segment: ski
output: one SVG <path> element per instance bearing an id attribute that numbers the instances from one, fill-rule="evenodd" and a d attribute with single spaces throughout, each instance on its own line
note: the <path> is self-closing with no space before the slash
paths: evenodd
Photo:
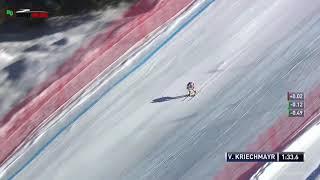
<path id="1" fill-rule="evenodd" d="M 189 97 L 191 96 L 186 96 L 186 97 L 181 100 L 184 101 Z"/>
<path id="2" fill-rule="evenodd" d="M 181 101 L 185 101 L 185 100 L 189 101 L 193 99 L 197 94 L 197 93 L 193 96 L 189 96 L 189 95 L 182 99 L 184 100 Z"/>
<path id="3" fill-rule="evenodd" d="M 194 96 L 188 96 L 191 97 L 187 100 L 190 101 L 198 94 L 196 92 Z"/>

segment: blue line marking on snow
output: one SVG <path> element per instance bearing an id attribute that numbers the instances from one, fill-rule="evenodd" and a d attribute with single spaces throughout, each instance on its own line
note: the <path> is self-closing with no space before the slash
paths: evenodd
<path id="1" fill-rule="evenodd" d="M 316 180 L 319 176 L 320 178 L 320 165 L 305 179 L 308 180 Z"/>
<path id="2" fill-rule="evenodd" d="M 21 168 L 19 169 L 14 173 L 7 179 L 12 179 L 16 176 L 24 169 L 34 160 L 35 160 L 37 156 L 57 138 L 62 132 L 73 124 L 85 113 L 90 109 L 104 96 L 120 83 L 127 78 L 130 74 L 134 72 L 140 67 L 146 63 L 154 55 L 159 51 L 171 40 L 182 30 L 188 25 L 205 10 L 216 0 L 208 0 L 205 5 L 192 15 L 191 18 L 184 23 L 163 42 L 154 50 L 149 53 L 146 57 L 144 57 L 140 63 L 121 78 L 112 86 L 104 92 L 94 101 L 77 116 L 64 127 L 58 131 L 56 135 L 54 136 L 44 145 L 32 156 L 30 160 L 23 164 Z"/>

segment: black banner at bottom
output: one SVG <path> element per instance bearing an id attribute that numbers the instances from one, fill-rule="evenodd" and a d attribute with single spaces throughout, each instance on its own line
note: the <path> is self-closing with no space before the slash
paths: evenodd
<path id="1" fill-rule="evenodd" d="M 227 162 L 304 162 L 304 153 L 302 152 L 228 152 L 225 154 L 225 158 Z"/>

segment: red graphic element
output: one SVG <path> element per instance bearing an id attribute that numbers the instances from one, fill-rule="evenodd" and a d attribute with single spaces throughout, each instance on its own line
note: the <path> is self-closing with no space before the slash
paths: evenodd
<path id="1" fill-rule="evenodd" d="M 41 18 L 39 19 L 44 19 L 49 17 L 49 14 L 46 12 L 32 12 L 31 14 L 31 18 L 37 19 Z"/>

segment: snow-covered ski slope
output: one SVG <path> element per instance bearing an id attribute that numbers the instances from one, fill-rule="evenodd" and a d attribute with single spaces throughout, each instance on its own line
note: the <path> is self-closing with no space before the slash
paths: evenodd
<path id="1" fill-rule="evenodd" d="M 40 144 L 31 160 L 21 164 L 17 160 L 17 166 L 23 167 L 16 173 L 10 173 L 14 179 L 159 179 L 163 180 L 180 179 L 213 179 L 225 165 L 224 158 L 225 152 L 246 150 L 259 134 L 265 131 L 281 117 L 287 113 L 286 91 L 303 91 L 307 94 L 313 91 L 320 81 L 320 1 L 312 0 L 275 0 L 271 1 L 257 0 L 217 0 L 212 3 L 208 0 L 199 0 L 194 7 L 188 10 L 189 20 L 182 18 L 175 22 L 144 49 L 128 62 L 137 62 L 128 65 L 127 75 L 103 94 L 99 100 L 92 102 L 88 108 L 79 107 L 60 116 L 59 122 L 73 121 L 70 125 L 55 132 L 45 145 Z M 200 93 L 190 101 L 182 101 L 186 91 L 185 86 L 188 81 L 194 81 Z"/>

